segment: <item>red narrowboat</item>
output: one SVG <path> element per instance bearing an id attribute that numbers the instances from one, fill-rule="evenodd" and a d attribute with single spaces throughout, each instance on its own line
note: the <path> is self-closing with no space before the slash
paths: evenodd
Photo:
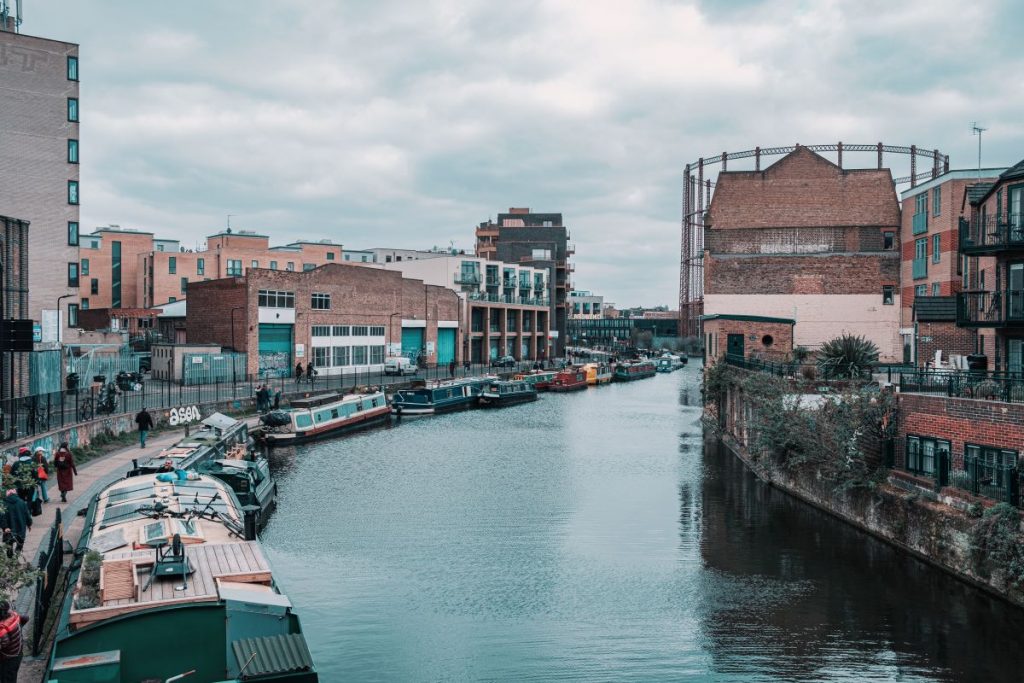
<path id="1" fill-rule="evenodd" d="M 580 368 L 568 368 L 559 372 L 550 383 L 548 390 L 554 392 L 565 392 L 581 390 L 588 387 L 586 369 Z"/>

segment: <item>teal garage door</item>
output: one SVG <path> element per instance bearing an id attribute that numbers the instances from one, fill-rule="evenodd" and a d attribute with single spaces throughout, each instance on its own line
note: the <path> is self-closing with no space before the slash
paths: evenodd
<path id="1" fill-rule="evenodd" d="M 424 336 L 424 332 L 423 328 L 402 328 L 402 355 L 410 359 L 415 362 L 423 349 Z"/>
<path id="2" fill-rule="evenodd" d="M 456 335 L 456 330 L 452 328 L 438 328 L 437 363 L 442 364 L 448 364 L 455 359 Z"/>
<path id="3" fill-rule="evenodd" d="M 261 323 L 259 327 L 258 358 L 259 376 L 264 377 L 290 376 L 293 370 L 292 359 L 293 337 L 293 326 L 289 324 Z"/>

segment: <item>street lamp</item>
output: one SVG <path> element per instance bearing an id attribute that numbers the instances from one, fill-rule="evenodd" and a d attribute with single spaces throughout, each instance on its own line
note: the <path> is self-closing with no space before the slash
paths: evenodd
<path id="1" fill-rule="evenodd" d="M 56 304 L 57 320 L 57 337 L 58 351 L 61 343 L 61 331 L 60 302 L 65 299 L 72 298 L 78 295 L 75 294 L 66 294 L 58 297 Z M 70 327 L 70 320 L 69 325 Z"/>

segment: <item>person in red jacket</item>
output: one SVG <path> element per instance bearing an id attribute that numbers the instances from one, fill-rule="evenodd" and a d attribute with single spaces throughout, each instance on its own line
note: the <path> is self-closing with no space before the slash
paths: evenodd
<path id="1" fill-rule="evenodd" d="M 23 642 L 22 626 L 29 621 L 29 616 L 21 615 L 11 609 L 10 603 L 6 600 L 0 600 L 0 683 L 17 683 L 20 666 L 22 660 Z"/>

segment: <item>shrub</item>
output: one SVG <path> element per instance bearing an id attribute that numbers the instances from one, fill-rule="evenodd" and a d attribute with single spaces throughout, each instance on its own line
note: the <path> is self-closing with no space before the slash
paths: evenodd
<path id="1" fill-rule="evenodd" d="M 86 609 L 100 606 L 100 576 L 102 561 L 102 555 L 96 551 L 90 551 L 85 554 L 81 571 L 81 583 L 76 601 L 76 609 Z"/>
<path id="2" fill-rule="evenodd" d="M 878 361 L 879 351 L 875 344 L 863 336 L 856 336 L 847 334 L 827 342 L 818 350 L 817 367 L 828 377 L 847 379 L 857 379 L 870 377 L 872 364 Z"/>
<path id="3" fill-rule="evenodd" d="M 977 570 L 984 576 L 991 576 L 995 573 L 1001 573 L 1006 583 L 1013 586 L 1024 584 L 1024 546 L 1020 532 L 1020 514 L 1016 508 L 1006 503 L 1000 503 L 984 512 L 972 528 L 971 537 L 971 552 Z"/>

